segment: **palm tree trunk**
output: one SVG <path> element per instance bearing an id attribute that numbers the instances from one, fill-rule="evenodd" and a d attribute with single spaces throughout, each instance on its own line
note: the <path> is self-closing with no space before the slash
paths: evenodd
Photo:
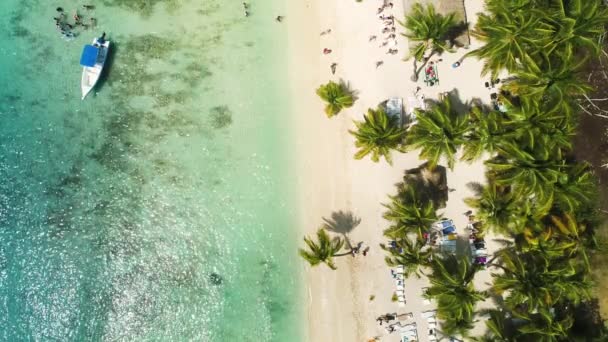
<path id="1" fill-rule="evenodd" d="M 425 59 L 423 64 L 417 70 L 415 66 L 414 67 L 414 74 L 413 79 L 415 78 L 416 82 L 417 81 L 419 77 L 420 71 L 422 71 L 431 59 L 432 57 L 435 53 L 435 51 L 432 51 L 430 55 Z"/>

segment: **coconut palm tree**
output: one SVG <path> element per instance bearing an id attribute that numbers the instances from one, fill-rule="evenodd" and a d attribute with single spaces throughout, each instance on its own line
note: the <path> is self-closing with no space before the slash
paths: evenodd
<path id="1" fill-rule="evenodd" d="M 496 232 L 500 232 L 504 234 L 508 234 L 512 232 L 521 212 L 520 202 L 507 187 L 498 185 L 490 179 L 488 184 L 484 186 L 477 183 L 468 184 L 475 194 L 475 197 L 464 198 L 464 201 L 467 205 L 475 210 L 476 215 L 483 223 Z"/>
<path id="2" fill-rule="evenodd" d="M 353 93 L 349 90 L 347 85 L 343 82 L 337 83 L 333 81 L 330 81 L 326 84 L 320 85 L 316 92 L 319 97 L 326 102 L 325 111 L 328 117 L 332 117 L 340 112 L 342 109 L 352 107 L 355 100 Z"/>
<path id="3" fill-rule="evenodd" d="M 403 151 L 402 145 L 405 138 L 406 130 L 399 126 L 399 118 L 387 115 L 383 108 L 379 107 L 376 110 L 370 109 L 364 117 L 364 121 L 354 121 L 357 131 L 348 130 L 356 139 L 355 144 L 359 149 L 355 155 L 355 159 L 361 159 L 368 155 L 371 155 L 371 160 L 375 162 L 379 161 L 380 157 L 384 157 L 389 164 L 392 164 L 391 150 Z"/>
<path id="4" fill-rule="evenodd" d="M 475 341 L 492 342 L 516 342 L 514 328 L 510 318 L 506 316 L 506 311 L 502 309 L 490 309 L 485 312 L 490 316 L 485 322 L 487 329 L 488 327 L 486 334 L 481 338 Z"/>
<path id="5" fill-rule="evenodd" d="M 577 212 L 579 209 L 589 205 L 597 199 L 597 184 L 588 163 L 582 162 L 583 163 L 570 164 L 567 170 L 567 176 L 562 178 L 555 184 L 554 195 L 555 206 L 563 212 Z"/>
<path id="6" fill-rule="evenodd" d="M 563 56 L 559 59 L 555 58 L 554 59 L 545 57 L 537 61 L 527 56 L 524 63 L 516 68 L 513 77 L 505 81 L 503 88 L 508 91 L 517 96 L 524 97 L 529 97 L 536 101 L 541 101 L 548 104 L 555 109 L 560 110 L 577 96 L 583 95 L 589 92 L 593 89 L 582 77 L 581 72 L 588 60 L 584 58 L 579 58 L 576 60 L 571 56 Z"/>
<path id="7" fill-rule="evenodd" d="M 384 231 L 384 235 L 393 239 L 401 239 L 406 238 L 408 233 L 415 233 L 421 240 L 423 232 L 427 230 L 432 224 L 438 220 L 435 207 L 432 201 L 422 202 L 413 187 L 409 187 L 402 194 L 395 196 L 389 196 L 391 202 L 383 205 L 389 210 L 382 216 L 393 223 L 389 228 Z"/>
<path id="8" fill-rule="evenodd" d="M 509 109 L 505 123 L 509 132 L 510 141 L 537 154 L 544 155 L 548 154 L 561 158 L 562 151 L 569 151 L 571 148 L 571 140 L 575 133 L 575 126 L 574 119 L 568 110 L 563 110 L 557 107 L 549 108 L 533 98 L 527 97 L 519 98 L 519 104 L 515 106 L 507 100 L 505 100 Z"/>
<path id="9" fill-rule="evenodd" d="M 475 56 L 484 60 L 482 75 L 490 73 L 494 79 L 499 72 L 505 69 L 510 72 L 516 70 L 527 57 L 535 57 L 539 52 L 546 39 L 547 34 L 544 30 L 548 29 L 548 25 L 541 20 L 545 16 L 541 11 L 531 8 L 523 10 L 513 10 L 509 8 L 508 1 L 494 1 L 488 8 L 492 12 L 479 14 L 475 28 L 472 32 L 473 36 L 485 43 L 479 48 L 470 52 L 466 56 Z"/>
<path id="10" fill-rule="evenodd" d="M 450 42 L 452 38 L 452 34 L 457 27 L 458 23 L 455 17 L 455 12 L 444 16 L 436 12 L 434 7 L 431 3 L 425 7 L 419 3 L 415 3 L 412 7 L 409 14 L 407 14 L 404 21 L 399 22 L 407 31 L 401 34 L 409 39 L 411 43 L 410 52 L 406 59 L 413 57 L 415 61 L 422 61 L 426 55 L 427 61 L 433 54 L 440 54 L 446 51 L 451 51 Z M 420 70 L 424 67 L 425 62 L 418 70 L 415 65 L 413 79 L 416 81 Z"/>
<path id="11" fill-rule="evenodd" d="M 532 153 L 521 148 L 512 143 L 506 143 L 501 149 L 501 154 L 485 163 L 488 168 L 488 174 L 498 186 L 509 186 L 516 197 L 523 198 L 534 199 L 538 206 L 543 207 L 553 202 L 554 185 L 561 179 L 566 176 L 566 166 L 565 161 L 553 158 L 549 153 L 540 154 Z"/>
<path id="12" fill-rule="evenodd" d="M 575 218 L 570 214 L 566 213 L 563 217 L 551 216 L 552 227 L 555 227 L 556 235 L 558 241 L 565 251 L 566 255 L 572 258 L 578 256 L 580 256 L 587 271 L 590 271 L 590 252 L 598 249 L 598 243 L 594 235 L 593 231 L 587 229 L 585 225 L 577 222 Z"/>
<path id="13" fill-rule="evenodd" d="M 601 52 L 600 37 L 605 34 L 605 27 L 608 23 L 608 9 L 601 0 L 556 0 L 548 11 L 545 21 L 549 23 L 549 35 L 543 49 L 545 53 L 557 56 L 565 56 L 580 55 L 584 53 L 597 55 Z"/>
<path id="14" fill-rule="evenodd" d="M 475 289 L 472 282 L 475 274 L 478 269 L 469 261 L 468 257 L 462 257 L 458 258 L 452 254 L 447 256 L 433 259 L 432 266 L 433 273 L 428 277 L 431 285 L 427 290 L 425 294 L 426 297 L 435 299 L 437 303 L 437 313 L 439 318 L 452 321 L 452 324 L 456 322 L 467 322 L 472 320 L 476 303 L 485 299 L 487 294 Z M 441 330 L 445 330 L 444 325 Z"/>
<path id="15" fill-rule="evenodd" d="M 579 303 L 590 298 L 591 283 L 586 271 L 580 269 L 573 260 L 553 257 L 547 257 L 547 254 L 539 250 L 532 250 L 525 253 L 519 253 L 510 248 L 500 251 L 499 262 L 491 265 L 503 270 L 499 273 L 492 273 L 494 280 L 492 291 L 500 295 L 506 294 L 505 303 L 509 308 L 516 310 L 525 310 L 531 312 L 563 302 Z"/>
<path id="16" fill-rule="evenodd" d="M 497 111 L 484 112 L 481 107 L 477 106 L 472 108 L 469 114 L 470 120 L 470 128 L 465 137 L 461 159 L 470 162 L 480 159 L 484 153 L 492 154 L 496 152 L 501 143 L 510 139 L 510 133 L 504 119 L 504 114 Z"/>
<path id="17" fill-rule="evenodd" d="M 433 255 L 433 251 L 422 238 L 417 238 L 414 242 L 407 237 L 404 238 L 398 239 L 395 246 L 388 246 L 381 244 L 381 248 L 389 253 L 385 258 L 387 265 L 393 267 L 400 265 L 404 265 L 404 275 L 407 279 L 410 275 L 414 275 L 420 279 L 423 269 L 429 266 Z"/>
<path id="18" fill-rule="evenodd" d="M 565 315 L 565 317 L 559 317 L 548 308 L 544 307 L 533 313 L 529 312 L 514 312 L 515 317 L 525 322 L 524 324 L 517 327 L 519 340 L 546 342 L 554 342 L 565 341 L 573 324 L 574 320 L 571 315 Z"/>
<path id="19" fill-rule="evenodd" d="M 474 328 L 474 322 L 472 317 L 462 318 L 464 319 L 452 318 L 450 317 L 445 319 L 441 323 L 441 333 L 445 336 L 465 338 L 469 336 L 470 330 Z"/>
<path id="20" fill-rule="evenodd" d="M 316 234 L 317 236 L 317 242 L 310 238 L 305 236 L 304 241 L 309 250 L 299 249 L 300 256 L 308 262 L 312 267 L 319 265 L 320 263 L 324 263 L 333 270 L 337 269 L 332 258 L 339 256 L 350 255 L 350 251 L 345 253 L 339 254 L 338 253 L 344 245 L 344 240 L 338 237 L 331 238 L 324 229 L 319 229 Z"/>
<path id="21" fill-rule="evenodd" d="M 408 146 L 421 149 L 420 157 L 428 161 L 430 168 L 434 168 L 439 162 L 442 157 L 445 158 L 450 169 L 453 169 L 456 159 L 456 154 L 459 147 L 465 143 L 465 137 L 469 129 L 468 115 L 459 113 L 453 108 L 452 101 L 448 95 L 443 100 L 432 105 L 430 109 L 426 110 L 416 109 L 417 122 L 409 131 L 406 143 Z"/>

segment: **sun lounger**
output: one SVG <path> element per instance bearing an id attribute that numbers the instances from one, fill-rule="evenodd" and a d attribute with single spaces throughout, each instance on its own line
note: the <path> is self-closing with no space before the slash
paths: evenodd
<path id="1" fill-rule="evenodd" d="M 431 310 L 427 311 L 421 312 L 421 317 L 425 318 L 436 317 L 437 310 Z"/>
<path id="2" fill-rule="evenodd" d="M 396 285 L 397 291 L 404 291 L 404 287 L 401 283 Z"/>
<path id="3" fill-rule="evenodd" d="M 414 318 L 413 313 L 409 312 L 411 313 L 407 313 L 396 315 L 396 318 L 400 321 L 404 321 L 409 320 Z"/>
<path id="4" fill-rule="evenodd" d="M 405 325 L 400 328 L 399 331 L 401 335 L 402 339 L 402 341 L 409 342 L 418 341 L 417 329 L 415 323 L 410 323 L 412 324 Z"/>

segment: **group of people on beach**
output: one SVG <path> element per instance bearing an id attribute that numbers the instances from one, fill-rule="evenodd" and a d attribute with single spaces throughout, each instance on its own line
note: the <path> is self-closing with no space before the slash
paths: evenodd
<path id="1" fill-rule="evenodd" d="M 398 54 L 398 49 L 393 47 L 397 45 L 396 36 L 395 18 L 393 14 L 384 13 L 388 9 L 393 9 L 393 3 L 386 0 L 382 0 L 382 5 L 378 9 L 377 13 L 378 17 L 383 23 L 383 27 L 381 32 L 385 35 L 383 41 L 380 45 L 380 47 L 390 46 L 386 53 L 389 54 Z M 374 41 L 377 37 L 374 35 L 370 37 L 369 41 Z"/>
<path id="2" fill-rule="evenodd" d="M 74 20 L 73 24 L 69 22 L 68 17 L 66 13 L 62 7 L 57 7 L 56 9 L 58 16 L 53 18 L 55 23 L 56 27 L 61 34 L 63 38 L 70 39 L 76 37 L 77 33 L 76 32 L 77 28 L 80 27 L 85 30 L 91 27 L 95 27 L 97 23 L 96 19 L 93 17 L 88 18 L 88 24 L 86 23 L 84 18 L 78 13 L 78 9 L 75 10 L 72 19 Z M 94 10 L 95 7 L 92 5 L 83 5 L 82 7 L 87 11 Z"/>

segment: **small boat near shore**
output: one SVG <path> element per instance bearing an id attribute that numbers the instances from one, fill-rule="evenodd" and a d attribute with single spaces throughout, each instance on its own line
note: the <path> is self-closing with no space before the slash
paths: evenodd
<path id="1" fill-rule="evenodd" d="M 85 45 L 81 57 L 80 63 L 83 67 L 81 82 L 82 100 L 87 96 L 90 91 L 94 88 L 99 79 L 109 52 L 110 41 L 105 39 L 105 31 L 100 38 L 94 38 L 92 45 Z"/>

